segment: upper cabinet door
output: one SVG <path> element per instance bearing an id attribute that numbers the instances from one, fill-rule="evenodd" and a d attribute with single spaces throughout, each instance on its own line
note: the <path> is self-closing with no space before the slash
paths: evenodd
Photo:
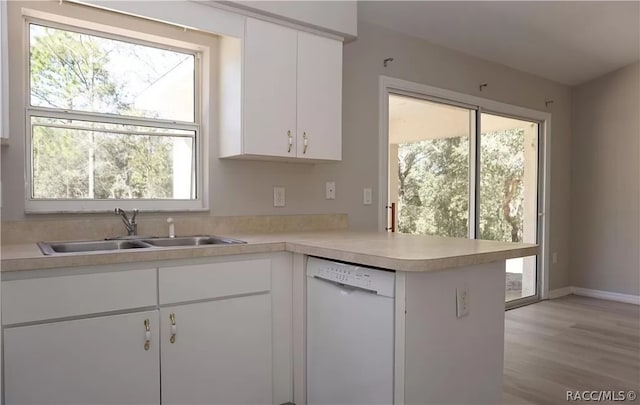
<path id="1" fill-rule="evenodd" d="M 243 154 L 290 157 L 296 157 L 296 73 L 297 31 L 271 23 L 248 18 L 246 24 L 246 30 L 244 56 L 244 129 Z"/>
<path id="2" fill-rule="evenodd" d="M 297 76 L 297 157 L 314 159 L 341 160 L 342 132 L 342 42 L 299 31 L 297 47 L 298 51 Z"/>

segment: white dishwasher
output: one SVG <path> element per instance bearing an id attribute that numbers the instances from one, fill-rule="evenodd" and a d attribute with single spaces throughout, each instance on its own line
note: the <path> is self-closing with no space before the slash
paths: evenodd
<path id="1" fill-rule="evenodd" d="M 362 404 L 393 404 L 394 319 L 395 272 L 387 271 L 313 258 L 308 258 L 307 276 L 307 404 L 312 405 L 329 404 L 333 405 Z"/>

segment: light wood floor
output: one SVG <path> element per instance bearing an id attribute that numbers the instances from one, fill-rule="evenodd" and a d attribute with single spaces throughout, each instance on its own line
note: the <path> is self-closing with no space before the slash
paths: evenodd
<path id="1" fill-rule="evenodd" d="M 505 341 L 504 404 L 567 404 L 566 391 L 605 390 L 626 391 L 633 390 L 640 395 L 640 306 L 571 295 L 559 299 L 544 301 L 524 307 L 506 311 Z M 627 401 L 618 403 L 640 403 L 639 399 L 632 402 Z"/>

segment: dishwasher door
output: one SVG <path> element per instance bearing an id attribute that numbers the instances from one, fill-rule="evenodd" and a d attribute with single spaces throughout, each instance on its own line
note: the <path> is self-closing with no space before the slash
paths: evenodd
<path id="1" fill-rule="evenodd" d="M 380 295 L 373 291 L 341 284 L 308 274 L 307 281 L 307 401 L 308 405 L 331 404 L 393 404 L 394 328 L 394 297 Z M 394 281 L 395 277 L 394 273 L 379 270 L 365 269 L 374 278 L 377 272 L 386 273 L 384 279 Z"/>

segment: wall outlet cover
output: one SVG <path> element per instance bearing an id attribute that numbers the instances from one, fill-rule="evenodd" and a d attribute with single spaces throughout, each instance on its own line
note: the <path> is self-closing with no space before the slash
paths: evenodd
<path id="1" fill-rule="evenodd" d="M 335 182 L 329 181 L 331 182 L 326 182 L 325 189 L 325 198 L 329 200 L 334 200 L 336 196 L 336 189 Z"/>
<path id="2" fill-rule="evenodd" d="M 273 196 L 274 202 L 273 200 L 274 207 L 284 207 L 285 205 L 285 188 L 283 187 L 274 187 L 273 190 Z"/>
<path id="3" fill-rule="evenodd" d="M 469 292 L 466 286 L 460 288 L 456 288 L 456 308 L 457 318 L 463 317 L 469 314 L 470 306 Z"/>

